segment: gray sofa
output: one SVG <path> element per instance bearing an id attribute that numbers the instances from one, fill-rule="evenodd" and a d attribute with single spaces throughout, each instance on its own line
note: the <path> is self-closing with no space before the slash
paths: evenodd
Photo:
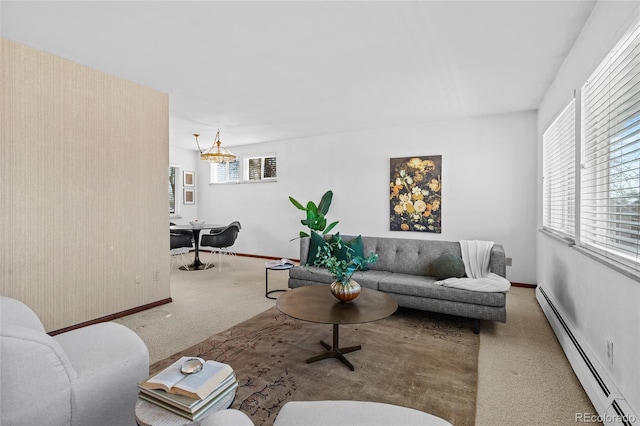
<path id="1" fill-rule="evenodd" d="M 378 254 L 378 262 L 369 266 L 369 270 L 356 272 L 353 277 L 361 286 L 385 292 L 394 297 L 399 306 L 459 316 L 474 319 L 474 332 L 479 333 L 479 320 L 489 320 L 506 322 L 506 296 L 504 292 L 478 292 L 442 286 L 434 284 L 437 278 L 429 276 L 432 262 L 445 253 L 461 256 L 460 242 L 376 237 L 363 236 L 364 255 L 373 251 Z M 297 266 L 289 270 L 288 288 L 294 288 L 308 285 L 329 284 L 334 280 L 326 269 L 311 266 Z M 506 267 L 504 249 L 500 244 L 494 244 L 491 253 L 489 271 L 506 278 Z M 309 238 L 300 239 L 300 265 L 305 265 L 309 249 Z M 351 238 L 342 236 L 346 242 Z"/>

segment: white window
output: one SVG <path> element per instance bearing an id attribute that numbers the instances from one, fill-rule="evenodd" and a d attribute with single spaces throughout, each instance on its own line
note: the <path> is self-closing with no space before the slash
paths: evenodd
<path id="1" fill-rule="evenodd" d="M 580 235 L 580 246 L 596 252 L 616 262 L 640 270 L 640 61 L 640 27 L 636 26 L 632 32 L 624 37 L 582 87 L 582 153 Z"/>
<path id="2" fill-rule="evenodd" d="M 169 211 L 170 217 L 179 217 L 179 204 L 180 194 L 179 181 L 178 176 L 180 176 L 180 167 L 175 165 L 170 165 L 168 169 L 168 176 L 169 180 L 168 184 L 169 200 Z"/>
<path id="3" fill-rule="evenodd" d="M 245 159 L 244 168 L 244 180 L 253 182 L 260 181 L 275 181 L 277 177 L 277 159 L 274 153 L 273 155 L 268 155 L 256 157 L 250 157 Z"/>
<path id="4" fill-rule="evenodd" d="M 210 163 L 210 183 L 235 183 L 239 182 L 240 167 L 240 163 L 237 159 L 236 161 L 225 163 Z"/>
<path id="5" fill-rule="evenodd" d="M 575 178 L 576 153 L 575 148 L 575 100 L 569 104 L 543 134 L 543 228 L 572 239 L 575 235 L 575 189 L 576 185 Z"/>

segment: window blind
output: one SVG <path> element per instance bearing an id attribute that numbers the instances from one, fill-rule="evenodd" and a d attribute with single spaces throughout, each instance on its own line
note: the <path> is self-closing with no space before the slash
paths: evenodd
<path id="1" fill-rule="evenodd" d="M 636 24 L 635 29 L 625 36 L 582 87 L 582 109 L 583 113 L 582 132 L 581 214 L 580 245 L 606 257 L 636 269 L 640 269 L 639 256 L 640 204 L 640 29 Z"/>
<path id="2" fill-rule="evenodd" d="M 228 180 L 234 182 L 238 182 L 240 179 L 240 163 L 238 160 L 231 162 L 228 163 Z"/>
<path id="3" fill-rule="evenodd" d="M 575 235 L 575 135 L 575 101 L 571 101 L 569 105 L 565 108 L 543 134 L 543 228 L 547 229 L 573 239 Z"/>
<path id="4" fill-rule="evenodd" d="M 277 166 L 276 157 L 265 157 L 264 160 L 264 170 L 263 177 L 264 179 L 275 178 L 277 177 Z"/>
<path id="5" fill-rule="evenodd" d="M 239 171 L 240 169 L 238 160 L 230 162 L 218 163 L 211 163 L 211 183 L 218 183 L 239 182 Z"/>
<path id="6" fill-rule="evenodd" d="M 248 161 L 248 180 L 252 181 L 257 180 L 261 180 L 262 174 L 261 162 L 261 158 L 250 158 Z"/>
<path id="7" fill-rule="evenodd" d="M 170 166 L 168 170 L 169 180 L 168 186 L 169 196 L 169 214 L 176 214 L 176 174 L 177 168 Z"/>
<path id="8" fill-rule="evenodd" d="M 246 166 L 245 179 L 251 181 L 275 180 L 277 177 L 277 156 L 267 156 L 253 157 L 246 159 L 245 168 Z"/>

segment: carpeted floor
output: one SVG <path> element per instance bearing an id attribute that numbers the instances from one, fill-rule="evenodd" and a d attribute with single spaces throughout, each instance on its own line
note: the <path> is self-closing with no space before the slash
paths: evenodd
<path id="1" fill-rule="evenodd" d="M 340 341 L 343 346 L 362 345 L 362 350 L 345 355 L 355 365 L 355 371 L 351 371 L 337 359 L 328 359 L 309 364 L 305 360 L 323 351 L 318 340 L 331 342 L 333 326 L 295 320 L 272 308 L 260 314 L 152 366 L 152 373 L 159 371 L 183 355 L 200 357 L 230 364 L 234 368 L 240 384 L 232 407 L 239 409 L 251 417 L 255 425 L 270 425 L 283 404 L 291 400 L 341 400 L 345 399 L 382 402 L 410 407 L 439 416 L 458 426 L 473 425 L 475 421 L 477 374 L 478 336 L 473 334 L 466 321 L 453 317 L 403 309 L 383 320 L 359 325 L 343 325 L 340 329 Z"/>
<path id="2" fill-rule="evenodd" d="M 596 413 L 570 366 L 535 298 L 534 289 L 512 287 L 507 296 L 507 323 L 482 322 L 478 362 L 476 426 L 536 425 L 574 425 L 576 413 Z M 172 303 L 116 320 L 137 332 L 149 348 L 151 363 L 156 363 L 275 306 L 275 301 L 265 298 L 265 276 L 264 259 L 236 256 L 232 265 L 225 263 L 222 269 L 218 267 L 205 271 L 181 271 L 174 267 L 171 273 L 171 289 Z M 287 271 L 269 271 L 269 289 L 287 289 Z M 353 389 L 352 399 L 368 384 L 363 383 Z M 425 356 L 422 369 L 428 368 L 430 360 Z M 310 350 L 320 349 L 318 344 L 312 343 Z M 333 374 L 342 370 L 332 368 Z M 373 353 L 361 350 L 362 355 Z M 358 362 L 356 368 L 362 368 Z"/>

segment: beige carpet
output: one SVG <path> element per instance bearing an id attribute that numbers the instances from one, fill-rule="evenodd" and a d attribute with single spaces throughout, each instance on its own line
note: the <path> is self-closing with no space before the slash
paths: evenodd
<path id="1" fill-rule="evenodd" d="M 479 353 L 476 425 L 574 425 L 575 413 L 596 413 L 568 363 L 535 298 L 534 289 L 512 288 L 507 297 L 507 324 L 482 322 Z M 264 260 L 237 256 L 232 267 L 225 262 L 222 269 L 189 272 L 173 269 L 171 275 L 173 303 L 117 320 L 137 332 L 149 347 L 152 364 L 166 358 L 275 306 L 275 301 L 264 298 L 265 284 Z M 269 289 L 286 289 L 287 272 L 269 271 Z"/>
<path id="2" fill-rule="evenodd" d="M 378 321 L 356 325 L 340 326 L 340 341 L 342 346 L 362 345 L 362 349 L 345 355 L 356 369 L 351 371 L 337 359 L 328 359 L 309 364 L 305 360 L 324 351 L 318 341 L 332 342 L 332 326 L 295 320 L 272 308 L 265 312 L 151 366 L 151 373 L 159 371 L 183 356 L 197 356 L 231 364 L 240 382 L 233 406 L 249 415 L 256 426 L 271 425 L 285 402 L 296 400 L 361 400 L 401 405 L 432 413 L 459 426 L 470 426 L 474 425 L 477 378 L 477 356 L 479 339 L 469 328 L 467 322 L 456 318 L 401 308 L 392 316 Z"/>
<path id="3" fill-rule="evenodd" d="M 480 339 L 478 403 L 476 421 L 478 425 L 510 425 L 521 424 L 545 426 L 550 425 L 576 425 L 576 413 L 586 413 L 597 414 L 574 373 L 539 305 L 535 299 L 535 290 L 525 288 L 512 288 L 507 297 L 507 323 L 483 322 Z"/>

